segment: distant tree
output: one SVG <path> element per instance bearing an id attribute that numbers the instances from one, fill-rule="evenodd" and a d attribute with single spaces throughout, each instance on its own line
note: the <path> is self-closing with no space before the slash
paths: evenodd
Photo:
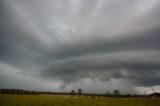
<path id="1" fill-rule="evenodd" d="M 80 97 L 82 94 L 82 89 L 78 89 L 77 95 L 78 94 Z"/>
<path id="2" fill-rule="evenodd" d="M 75 91 L 73 89 L 71 92 L 71 97 L 74 97 L 75 93 Z"/>
<path id="3" fill-rule="evenodd" d="M 130 94 L 126 94 L 124 95 L 120 95 L 125 98 L 129 98 L 133 96 Z"/>
<path id="4" fill-rule="evenodd" d="M 85 98 L 89 97 L 88 96 L 88 94 L 85 94 Z"/>
<path id="5" fill-rule="evenodd" d="M 106 91 L 105 96 L 111 96 L 111 93 L 108 91 Z"/>
<path id="6" fill-rule="evenodd" d="M 118 90 L 114 90 L 113 93 L 114 96 L 119 96 L 120 95 L 120 91 Z"/>

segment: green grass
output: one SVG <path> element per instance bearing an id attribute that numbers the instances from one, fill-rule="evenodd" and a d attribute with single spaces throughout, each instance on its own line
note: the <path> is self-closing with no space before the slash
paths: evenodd
<path id="1" fill-rule="evenodd" d="M 134 98 L 130 99 L 125 98 L 121 99 L 115 98 L 101 98 L 103 97 L 97 98 L 93 98 L 87 97 L 89 98 L 81 97 L 75 97 L 71 98 L 70 96 L 65 96 L 41 95 L 0 95 L 0 106 L 160 106 L 160 99 L 136 99 Z"/>

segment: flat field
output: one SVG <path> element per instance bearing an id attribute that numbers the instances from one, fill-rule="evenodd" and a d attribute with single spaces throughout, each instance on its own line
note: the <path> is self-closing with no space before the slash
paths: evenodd
<path id="1" fill-rule="evenodd" d="M 151 99 L 137 98 L 139 99 L 133 98 L 106 98 L 102 97 L 96 98 L 86 97 L 88 98 L 82 97 L 80 97 L 76 96 L 76 97 L 52 95 L 11 95 L 7 94 L 3 95 L 1 93 L 0 98 L 0 106 L 160 106 L 160 99 Z"/>

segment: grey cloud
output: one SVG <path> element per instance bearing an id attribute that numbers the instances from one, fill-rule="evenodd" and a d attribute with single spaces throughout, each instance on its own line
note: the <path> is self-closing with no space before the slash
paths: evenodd
<path id="1" fill-rule="evenodd" d="M 60 58 L 71 57 L 75 56 L 79 56 L 87 54 L 102 53 L 111 53 L 125 51 L 132 51 L 155 50 L 155 51 L 160 49 L 159 46 L 160 48 L 159 37 L 160 39 L 159 32 L 160 34 L 159 27 L 158 28 L 151 30 L 148 31 L 144 33 L 144 32 L 136 34 L 135 34 L 131 37 L 121 38 L 117 40 L 105 41 L 107 40 L 101 39 L 94 39 L 90 41 L 79 43 L 71 45 L 65 45 L 58 50 L 57 50 L 53 56 L 55 56 L 55 58 L 59 57 Z M 137 37 L 134 37 L 135 36 Z"/>
<path id="2" fill-rule="evenodd" d="M 121 1 L 113 0 L 67 0 L 46 0 L 45 2 L 42 0 L 32 0 L 28 1 L 24 0 L 0 0 L 0 7 L 0 62 L 7 65 L 0 65 L 1 71 L 0 69 L 0 85 L 11 87 L 9 75 L 15 80 L 16 85 L 20 87 L 16 82 L 17 81 L 16 77 L 21 79 L 25 82 L 29 82 L 28 78 L 36 77 L 37 78 L 36 82 L 40 85 L 38 79 L 42 81 L 44 85 L 49 85 L 53 80 L 56 87 L 64 88 L 68 86 L 74 88 L 76 82 L 86 79 L 93 79 L 87 83 L 94 84 L 93 80 L 98 79 L 97 84 L 104 84 L 105 82 L 109 83 L 113 79 L 124 79 L 129 82 L 138 84 L 136 86 L 149 86 L 160 85 L 158 81 L 160 72 L 160 41 L 159 43 L 160 35 L 160 18 L 159 9 L 160 2 L 157 0 L 125 0 Z M 82 85 L 86 85 L 85 81 L 81 81 Z M 24 79 L 16 76 L 25 76 Z M 30 84 L 29 89 L 35 84 Z M 4 74 L 7 78 L 3 77 L 1 74 Z M 12 68 L 16 71 L 11 72 Z M 126 85 L 133 86 L 126 83 Z M 116 82 L 115 84 L 120 85 Z"/>
<path id="3" fill-rule="evenodd" d="M 84 78 L 90 78 L 94 79 L 97 78 L 103 81 L 109 81 L 113 78 L 117 79 L 122 78 L 134 80 L 138 81 L 137 82 L 137 86 L 140 84 L 144 86 L 148 86 L 157 85 L 158 83 L 157 84 L 159 77 L 160 63 L 159 59 L 160 57 L 159 52 L 157 53 L 136 53 L 133 52 L 129 53 L 120 53 L 109 55 L 100 55 L 95 55 L 91 56 L 91 55 L 78 58 L 79 59 L 74 59 L 66 61 L 54 62 L 52 63 L 44 69 L 42 71 L 42 76 L 49 78 L 62 79 L 67 83 L 70 84 L 70 82 L 74 82 Z M 146 81 L 150 79 L 152 80 L 150 81 Z M 155 81 L 153 79 L 154 77 Z"/>

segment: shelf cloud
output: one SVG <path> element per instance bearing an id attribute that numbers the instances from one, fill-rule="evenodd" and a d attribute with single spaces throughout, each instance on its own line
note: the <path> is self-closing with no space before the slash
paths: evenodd
<path id="1" fill-rule="evenodd" d="M 108 90 L 119 89 L 123 92 L 137 92 L 132 88 L 145 87 L 149 87 L 156 86 L 158 90 L 160 87 L 160 42 L 160 0 L 125 0 L 121 1 L 113 0 L 46 0 L 1 0 L 0 3 L 0 77 L 0 88 L 16 88 L 41 90 L 64 91 L 69 91 L 73 89 L 83 88 L 87 92 L 103 93 Z"/>

